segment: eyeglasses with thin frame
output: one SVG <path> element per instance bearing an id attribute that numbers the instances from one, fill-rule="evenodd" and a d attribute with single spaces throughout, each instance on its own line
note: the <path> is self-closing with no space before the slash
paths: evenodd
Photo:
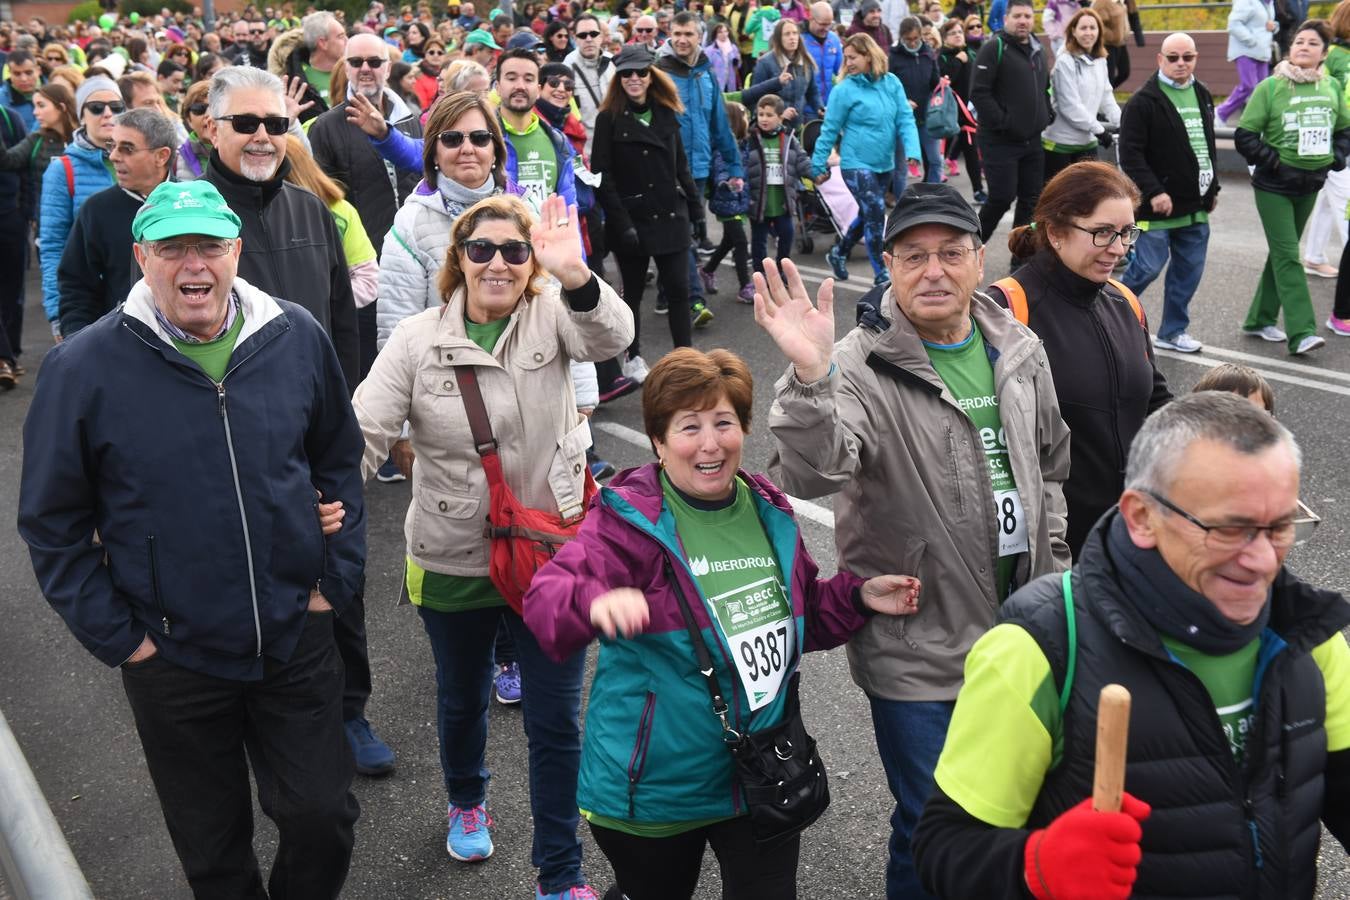
<path id="1" fill-rule="evenodd" d="M 574 91 L 574 83 L 573 79 L 562 76 L 551 76 L 544 81 L 548 87 L 555 90 L 561 88 L 569 92 Z"/>
<path id="2" fill-rule="evenodd" d="M 892 256 L 903 271 L 916 271 L 927 266 L 930 258 L 936 255 L 941 265 L 945 268 L 951 269 L 958 268 L 964 264 L 970 255 L 976 252 L 977 247 L 964 245 L 948 245 L 933 251 L 928 251 L 913 249 L 900 252 Z"/>
<path id="3" fill-rule="evenodd" d="M 1278 549 L 1286 549 L 1296 544 L 1301 544 L 1310 539 L 1321 519 L 1299 500 L 1297 512 L 1289 519 L 1267 525 L 1241 524 L 1227 524 L 1215 525 L 1204 523 L 1160 494 L 1150 490 L 1144 490 L 1146 494 L 1166 509 L 1176 514 L 1205 532 L 1205 544 L 1209 549 L 1217 551 L 1236 551 L 1249 545 L 1261 532 L 1265 532 L 1272 546 Z"/>
<path id="4" fill-rule="evenodd" d="M 488 264 L 499 251 L 504 262 L 510 265 L 522 265 L 529 261 L 532 253 L 532 246 L 529 242 L 521 240 L 506 241 L 500 244 L 484 239 L 469 239 L 461 242 L 460 246 L 469 260 L 476 264 Z"/>
<path id="5" fill-rule="evenodd" d="M 158 258 L 169 261 L 176 261 L 185 258 L 190 250 L 195 250 L 201 259 L 216 259 L 226 255 L 233 249 L 233 240 L 221 238 L 206 238 L 194 242 L 167 240 L 148 243 L 149 251 Z"/>
<path id="6" fill-rule="evenodd" d="M 132 156 L 143 152 L 147 152 L 150 148 L 146 147 L 138 147 L 134 145 L 126 143 L 119 143 L 112 146 L 111 150 L 121 156 Z"/>
<path id="7" fill-rule="evenodd" d="M 1101 248 L 1109 247 L 1118 237 L 1124 247 L 1132 246 L 1137 240 L 1142 230 L 1133 224 L 1118 231 L 1108 226 L 1087 228 L 1070 222 L 1072 228 L 1091 235 L 1094 246 Z"/>
<path id="8" fill-rule="evenodd" d="M 291 119 L 286 116 L 275 115 L 261 116 L 254 114 L 237 114 L 218 117 L 217 121 L 229 122 L 236 133 L 244 135 L 251 135 L 255 134 L 259 126 L 263 126 L 267 134 L 273 136 L 281 136 L 286 134 L 290 127 Z"/>
<path id="9" fill-rule="evenodd" d="M 479 148 L 487 147 L 492 143 L 493 135 L 488 129 L 476 129 L 468 132 L 456 130 L 448 130 L 440 132 L 437 137 L 442 146 L 452 150 L 461 147 L 467 137 L 472 146 Z"/>
<path id="10" fill-rule="evenodd" d="M 1179 54 L 1175 53 L 1163 54 L 1163 58 L 1169 63 L 1175 64 L 1179 61 L 1183 61 L 1187 63 L 1193 63 L 1197 58 L 1198 54 L 1193 52 L 1188 52 Z"/>
<path id="11" fill-rule="evenodd" d="M 124 103 L 117 101 L 112 102 L 106 101 L 88 101 L 83 108 L 95 116 L 100 116 L 104 115 L 105 111 L 111 110 L 112 114 L 119 115 L 126 111 L 126 107 Z"/>
<path id="12" fill-rule="evenodd" d="M 358 70 L 364 65 L 371 69 L 378 69 L 388 61 L 388 57 L 374 56 L 368 57 L 352 57 L 346 58 L 348 68 L 354 70 Z"/>
<path id="13" fill-rule="evenodd" d="M 649 68 L 644 68 L 624 70 L 618 73 L 621 79 L 633 78 L 644 79 L 648 77 L 650 73 Z"/>

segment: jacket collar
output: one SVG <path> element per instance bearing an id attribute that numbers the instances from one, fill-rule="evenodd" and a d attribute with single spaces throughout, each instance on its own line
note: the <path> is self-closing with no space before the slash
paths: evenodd
<path id="1" fill-rule="evenodd" d="M 468 364 L 501 367 L 500 363 L 492 353 L 484 350 L 468 337 L 464 321 L 467 298 L 465 286 L 460 285 L 442 308 L 433 344 L 439 351 L 441 364 L 451 366 Z M 504 341 L 519 326 L 519 318 L 528 307 L 528 301 L 520 300 L 510 315 L 510 321 L 502 335 Z"/>
<path id="2" fill-rule="evenodd" d="M 244 321 L 236 344 L 241 344 L 269 322 L 283 315 L 281 307 L 269 294 L 254 287 L 242 278 L 236 276 L 232 289 L 239 300 Z M 169 347 L 173 347 L 173 338 L 157 321 L 152 291 L 143 277 L 132 288 L 122 306 L 123 314 L 135 320 L 144 326 Z"/>
<path id="3" fill-rule="evenodd" d="M 1074 305 L 1085 308 L 1091 306 L 1098 298 L 1104 285 L 1076 274 L 1066 267 L 1051 249 L 1042 249 L 1035 254 L 1027 264 L 1041 275 L 1056 295 Z"/>
<path id="4" fill-rule="evenodd" d="M 634 510 L 653 526 L 658 524 L 664 504 L 664 495 L 660 480 L 660 466 L 656 463 L 650 463 L 618 473 L 601 491 L 602 501 L 613 508 L 615 499 L 620 499 Z M 761 500 L 782 512 L 792 516 L 792 506 L 787 496 L 764 475 L 751 473 L 739 468 L 737 474 Z"/>
<path id="5" fill-rule="evenodd" d="M 291 162 L 285 158 L 272 178 L 264 182 L 256 182 L 234 172 L 227 168 L 220 159 L 218 151 L 213 149 L 210 155 L 209 166 L 218 176 L 217 185 L 226 196 L 227 203 L 237 199 L 241 200 L 246 199 L 258 208 L 266 207 L 284 187 L 286 174 L 290 171 Z"/>

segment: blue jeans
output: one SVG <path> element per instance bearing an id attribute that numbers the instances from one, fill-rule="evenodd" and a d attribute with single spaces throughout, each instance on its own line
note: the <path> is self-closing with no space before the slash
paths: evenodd
<path id="1" fill-rule="evenodd" d="M 925 173 L 923 179 L 925 183 L 941 183 L 943 179 L 943 169 L 944 157 L 942 152 L 940 139 L 929 135 L 922 123 L 918 123 L 922 153 L 921 163 Z"/>
<path id="2" fill-rule="evenodd" d="M 886 212 L 884 198 L 886 180 L 891 177 L 891 173 L 875 173 L 866 169 L 850 169 L 841 171 L 842 178 L 858 205 L 859 213 L 846 232 L 840 246 L 841 253 L 845 255 L 860 238 L 865 239 L 870 261 L 875 275 L 880 276 L 885 270 L 882 258 L 885 217 Z"/>
<path id="3" fill-rule="evenodd" d="M 1198 223 L 1184 227 L 1143 231 L 1134 246 L 1134 258 L 1121 279 L 1132 292 L 1140 294 L 1150 285 L 1167 265 L 1167 273 L 1165 278 L 1163 315 L 1156 331 L 1157 337 L 1171 339 L 1186 331 L 1189 324 L 1188 306 L 1200 283 L 1205 264 L 1209 234 L 1208 223 Z M 1168 265 L 1169 248 L 1172 262 Z"/>
<path id="4" fill-rule="evenodd" d="M 776 248 L 775 261 L 780 263 L 785 258 L 790 257 L 794 235 L 794 224 L 790 212 L 782 215 L 751 222 L 752 263 L 756 272 L 763 272 L 763 260 L 768 257 L 767 245 L 771 232 L 776 239 Z"/>
<path id="5" fill-rule="evenodd" d="M 955 701 L 914 702 L 885 700 L 869 697 L 878 750 L 896 806 L 891 818 L 892 831 L 886 875 L 886 895 L 889 900 L 925 900 L 930 897 L 920 886 L 911 849 L 911 839 L 924 806 L 934 787 L 933 776 L 955 705 Z"/>
<path id="6" fill-rule="evenodd" d="M 498 623 L 504 622 L 514 640 L 521 673 L 523 724 L 528 747 L 530 804 L 534 827 L 531 861 L 539 871 L 539 882 L 545 893 L 557 892 L 582 883 L 582 847 L 576 835 L 579 819 L 576 792 L 580 755 L 579 712 L 585 653 L 578 653 L 559 665 L 545 655 L 519 615 L 500 606 L 445 614 L 418 606 L 436 661 L 439 748 L 449 803 L 467 808 L 485 802 L 489 775 L 485 762 L 489 699 L 494 675 L 493 650 Z"/>

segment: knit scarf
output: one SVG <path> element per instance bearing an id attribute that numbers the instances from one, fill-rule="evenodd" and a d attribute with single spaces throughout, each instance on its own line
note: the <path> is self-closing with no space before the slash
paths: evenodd
<path id="1" fill-rule="evenodd" d="M 454 181 L 442 173 L 437 173 L 437 188 L 442 197 L 446 212 L 456 217 L 475 203 L 499 192 L 491 172 L 482 186 L 471 188 Z"/>
<path id="2" fill-rule="evenodd" d="M 1269 621 L 1270 603 L 1266 603 L 1258 617 L 1250 624 L 1240 625 L 1225 617 L 1212 602 L 1186 585 L 1172 570 L 1157 550 L 1138 548 L 1130 538 L 1123 516 L 1117 511 L 1107 529 L 1106 544 L 1121 583 L 1121 594 L 1158 632 L 1209 655 L 1227 655 L 1238 651 L 1259 637 Z"/>
<path id="3" fill-rule="evenodd" d="M 1273 74 L 1297 84 L 1316 83 L 1324 76 L 1321 66 L 1310 68 L 1299 67 L 1295 66 L 1286 59 L 1277 64 Z"/>
<path id="4" fill-rule="evenodd" d="M 571 107 L 559 107 L 541 98 L 535 103 L 535 110 L 556 130 L 562 132 Z"/>

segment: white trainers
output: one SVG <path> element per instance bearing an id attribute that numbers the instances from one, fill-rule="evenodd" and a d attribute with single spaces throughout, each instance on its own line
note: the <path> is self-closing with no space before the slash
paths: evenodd
<path id="1" fill-rule="evenodd" d="M 1152 341 L 1155 348 L 1167 349 L 1185 353 L 1194 353 L 1200 351 L 1204 345 L 1184 331 L 1174 337 L 1166 339 L 1155 336 Z"/>
<path id="2" fill-rule="evenodd" d="M 649 373 L 649 369 L 643 358 L 639 355 L 627 359 L 623 365 L 623 374 L 638 384 L 642 384 Z"/>
<path id="3" fill-rule="evenodd" d="M 1337 278 L 1339 274 L 1339 270 L 1335 267 L 1325 262 L 1319 263 L 1311 262 L 1305 259 L 1303 262 L 1303 267 L 1306 274 L 1311 276 L 1329 279 Z"/>
<path id="4" fill-rule="evenodd" d="M 1325 346 L 1326 342 L 1324 338 L 1318 335 L 1309 335 L 1300 340 L 1296 348 L 1292 351 L 1294 355 L 1304 355 Z"/>
<path id="5" fill-rule="evenodd" d="M 1255 329 L 1250 329 L 1244 328 L 1243 333 L 1250 337 L 1256 337 L 1269 342 L 1278 343 L 1282 343 L 1287 341 L 1288 337 L 1286 333 L 1274 325 L 1268 325 Z"/>

